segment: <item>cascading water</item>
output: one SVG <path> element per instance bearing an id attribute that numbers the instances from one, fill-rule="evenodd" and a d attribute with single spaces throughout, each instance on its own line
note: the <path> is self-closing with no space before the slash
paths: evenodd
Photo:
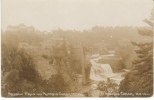
<path id="1" fill-rule="evenodd" d="M 123 79 L 122 74 L 124 73 L 113 73 L 111 66 L 108 64 L 101 64 L 97 62 L 100 58 L 101 60 L 101 57 L 96 57 L 98 58 L 92 58 L 90 61 L 92 65 L 91 68 L 90 75 L 90 79 L 94 81 L 101 81 L 102 80 L 107 81 L 107 77 L 108 78 L 115 80 L 119 85 L 121 83 L 119 82 Z"/>
<path id="2" fill-rule="evenodd" d="M 113 74 L 111 66 L 108 64 L 100 64 L 96 62 L 99 58 L 97 59 L 91 59 L 91 61 L 90 61 L 92 65 L 90 74 L 90 78 L 93 80 L 97 80 L 98 81 L 108 77 L 109 75 Z"/>
<path id="3" fill-rule="evenodd" d="M 105 72 L 103 73 L 108 74 L 112 74 L 113 73 L 112 70 L 111 66 L 108 64 L 101 64 L 100 66 Z"/>

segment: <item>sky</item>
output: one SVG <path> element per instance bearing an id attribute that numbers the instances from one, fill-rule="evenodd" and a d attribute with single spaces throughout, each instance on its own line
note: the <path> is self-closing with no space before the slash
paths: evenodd
<path id="1" fill-rule="evenodd" d="M 44 31 L 48 31 L 60 28 L 65 29 L 78 30 L 89 29 L 94 26 L 142 26 L 146 25 L 143 21 L 143 19 L 148 18 L 150 17 L 151 11 L 153 7 L 153 0 L 2 0 L 2 30 L 6 29 L 8 25 L 17 25 L 22 23 L 29 26 L 33 26 L 37 29 Z"/>

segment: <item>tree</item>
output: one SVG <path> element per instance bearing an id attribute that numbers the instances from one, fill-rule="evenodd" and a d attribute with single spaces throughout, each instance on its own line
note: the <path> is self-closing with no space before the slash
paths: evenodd
<path id="1" fill-rule="evenodd" d="M 153 43 L 152 39 L 153 35 L 152 27 L 153 29 L 153 24 L 149 19 L 148 21 L 147 19 L 143 21 L 145 22 L 151 27 L 145 28 L 139 28 L 138 30 L 139 34 L 143 36 L 147 36 L 148 37 L 148 41 L 143 43 L 139 43 L 133 42 L 131 43 L 139 49 L 135 50 L 135 51 L 137 55 L 137 59 L 133 61 L 133 66 L 134 66 L 131 72 L 128 73 L 123 81 L 121 82 L 120 89 L 121 92 L 125 92 L 130 93 L 130 92 L 135 94 L 137 93 L 141 93 L 141 95 L 136 95 L 139 96 L 152 96 L 153 94 Z"/>
<path id="2" fill-rule="evenodd" d="M 35 68 L 35 65 L 33 61 L 32 57 L 22 50 L 16 50 L 18 49 L 14 47 L 14 48 L 7 46 L 3 44 L 2 47 L 2 56 L 3 54 L 2 61 L 2 95 L 5 96 L 9 96 L 8 93 L 9 92 L 14 93 L 31 92 L 39 91 L 40 89 L 40 84 L 42 80 L 39 74 Z"/>

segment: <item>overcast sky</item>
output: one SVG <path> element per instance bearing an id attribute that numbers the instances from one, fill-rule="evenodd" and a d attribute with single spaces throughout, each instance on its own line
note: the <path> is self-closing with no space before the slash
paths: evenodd
<path id="1" fill-rule="evenodd" d="M 150 14 L 153 7 L 153 0 L 2 0 L 2 29 L 5 30 L 8 25 L 17 25 L 21 23 L 23 23 L 26 25 L 31 26 L 31 25 L 40 30 L 47 30 L 47 31 L 59 28 L 66 29 L 89 29 L 94 26 L 125 26 L 141 26 L 145 25 L 142 21 L 143 19 L 151 17 L 150 16 Z"/>

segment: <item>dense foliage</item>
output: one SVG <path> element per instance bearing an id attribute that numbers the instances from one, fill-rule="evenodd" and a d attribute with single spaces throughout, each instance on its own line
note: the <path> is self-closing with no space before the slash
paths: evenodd
<path id="1" fill-rule="evenodd" d="M 148 96 L 148 97 L 153 95 L 153 40 L 152 42 L 153 33 L 152 29 L 153 25 L 149 20 L 145 20 L 145 22 L 149 24 L 152 27 L 144 28 L 138 29 L 140 34 L 144 36 L 148 36 L 149 38 L 149 40 L 143 43 L 138 43 L 132 42 L 133 45 L 137 47 L 137 49 L 135 51 L 137 55 L 137 59 L 133 61 L 133 66 L 134 66 L 130 72 L 126 75 L 125 79 L 121 82 L 120 91 L 123 92 L 129 93 L 133 93 L 138 96 Z"/>
<path id="2" fill-rule="evenodd" d="M 39 90 L 40 88 L 39 84 L 42 82 L 41 78 L 39 74 L 36 70 L 35 67 L 35 63 L 34 65 L 32 57 L 27 54 L 23 51 L 18 51 L 17 48 L 13 47 L 11 48 L 6 45 L 3 45 L 2 52 L 2 78 L 3 76 L 2 85 L 2 91 L 4 96 L 7 96 L 9 92 L 11 92 L 20 93 L 24 91 L 27 92 L 34 92 Z"/>

